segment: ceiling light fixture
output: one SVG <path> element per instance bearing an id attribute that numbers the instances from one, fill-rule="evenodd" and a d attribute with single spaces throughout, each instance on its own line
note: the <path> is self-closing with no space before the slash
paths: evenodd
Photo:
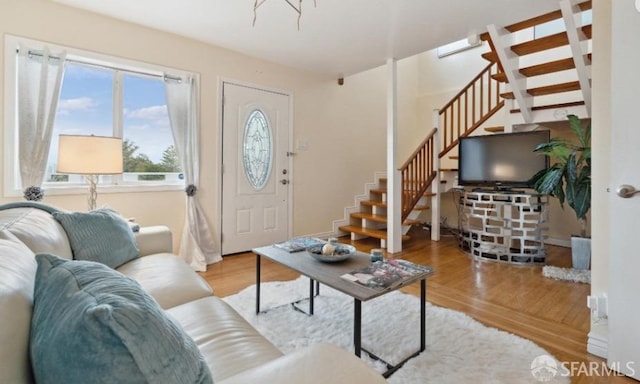
<path id="1" fill-rule="evenodd" d="M 298 4 L 296 5 L 292 2 L 293 0 L 285 0 L 288 5 L 292 8 L 298 13 L 297 24 L 298 32 L 300 29 L 300 20 L 302 13 L 302 0 L 298 0 Z M 255 26 L 256 21 L 257 17 L 257 11 L 260 6 L 268 0 L 255 0 L 254 7 L 254 16 L 252 25 Z M 317 5 L 316 0 L 314 0 L 314 7 L 318 6 Z"/>

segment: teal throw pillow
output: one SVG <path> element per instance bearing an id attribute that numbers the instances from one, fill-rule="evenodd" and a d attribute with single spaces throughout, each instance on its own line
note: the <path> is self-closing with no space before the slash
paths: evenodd
<path id="1" fill-rule="evenodd" d="M 153 299 L 133 280 L 101 264 L 93 262 L 65 260 L 49 254 L 38 254 L 36 258 L 38 265 L 35 282 L 33 314 L 30 339 L 30 353 L 35 383 L 118 383 L 122 384 L 135 383 L 212 383 L 211 374 L 196 344 L 177 323 L 170 319 Z"/>
<path id="2" fill-rule="evenodd" d="M 139 256 L 139 251 L 136 246 L 136 241 L 133 233 L 128 223 L 116 212 L 110 209 L 103 208 L 85 213 L 79 212 L 57 212 L 52 215 L 60 222 L 68 236 L 74 259 L 100 262 L 112 268 L 116 268 L 125 263 Z"/>

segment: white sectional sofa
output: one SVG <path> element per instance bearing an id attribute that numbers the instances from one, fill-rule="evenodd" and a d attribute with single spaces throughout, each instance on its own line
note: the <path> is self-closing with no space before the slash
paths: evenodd
<path id="1" fill-rule="evenodd" d="M 171 232 L 165 227 L 144 227 L 134 237 L 140 256 L 117 267 L 118 272 L 136 281 L 157 303 L 165 314 L 180 326 L 198 348 L 214 383 L 385 383 L 384 379 L 349 352 L 328 344 L 319 344 L 285 355 L 261 335 L 225 302 L 214 295 L 207 283 L 179 258 L 172 254 Z M 0 206 L 0 384 L 36 382 L 35 365 L 41 361 L 32 361 L 32 356 L 42 356 L 41 352 L 35 354 L 29 340 L 34 334 L 31 323 L 34 310 L 34 289 L 38 264 L 34 255 L 42 253 L 53 254 L 63 259 L 74 259 L 70 238 L 61 224 L 52 214 L 55 208 L 37 204 L 20 203 Z M 107 368 L 98 382 L 115 382 Z M 45 372 L 45 382 L 56 382 L 54 372 Z M 41 338 L 58 337 L 62 335 L 44 333 Z M 63 371 L 74 367 L 57 367 Z M 66 353 L 61 349 L 57 354 Z"/>

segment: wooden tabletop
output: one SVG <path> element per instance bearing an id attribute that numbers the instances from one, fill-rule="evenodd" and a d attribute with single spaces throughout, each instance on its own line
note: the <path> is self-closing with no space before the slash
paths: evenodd
<path id="1" fill-rule="evenodd" d="M 305 251 L 299 252 L 289 252 L 271 245 L 254 249 L 251 251 L 260 256 L 265 257 L 273 261 L 298 272 L 303 275 L 355 298 L 361 301 L 367 301 L 391 291 L 401 288 L 414 282 L 424 279 L 433 274 L 433 270 L 419 274 L 410 278 L 398 285 L 386 290 L 379 290 L 367 287 L 357 283 L 346 280 L 340 276 L 371 264 L 370 255 L 362 252 L 357 252 L 347 259 L 343 261 L 332 263 L 326 262 L 322 262 L 314 258 L 310 253 Z"/>

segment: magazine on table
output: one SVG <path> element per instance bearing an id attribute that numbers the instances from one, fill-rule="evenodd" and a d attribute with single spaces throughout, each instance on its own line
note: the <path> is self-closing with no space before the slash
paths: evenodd
<path id="1" fill-rule="evenodd" d="M 312 237 L 297 237 L 286 241 L 274 244 L 275 247 L 285 250 L 291 253 L 304 251 L 308 249 L 316 246 L 320 246 L 326 244 L 327 242 L 321 239 Z"/>
<path id="2" fill-rule="evenodd" d="M 430 267 L 419 265 L 405 260 L 397 259 L 386 259 L 381 261 L 376 261 L 365 267 L 363 267 L 341 276 L 344 279 L 372 288 L 380 290 L 388 289 L 400 284 L 410 278 L 423 273 L 433 271 Z"/>

